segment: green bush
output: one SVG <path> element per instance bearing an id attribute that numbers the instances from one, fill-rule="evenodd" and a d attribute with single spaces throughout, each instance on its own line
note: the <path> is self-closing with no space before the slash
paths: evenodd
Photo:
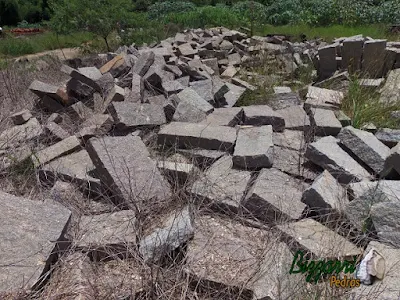
<path id="1" fill-rule="evenodd" d="M 267 7 L 262 4 L 258 2 L 250 1 L 246 1 L 242 2 L 237 2 L 237 3 L 233 5 L 232 10 L 234 13 L 245 18 L 246 19 L 251 22 L 256 22 L 263 23 L 267 21 Z"/>
<path id="2" fill-rule="evenodd" d="M 268 5 L 266 13 L 268 17 L 267 21 L 269 24 L 276 25 L 283 25 L 297 23 L 301 20 L 300 17 L 300 13 L 302 10 L 301 0 L 281 0 L 273 2 L 269 7 Z"/>
<path id="3" fill-rule="evenodd" d="M 195 10 L 184 13 L 171 13 L 167 15 L 162 19 L 165 24 L 171 23 L 176 24 L 182 28 L 203 28 L 209 26 L 218 26 L 235 27 L 239 25 L 243 25 L 244 23 L 241 17 L 232 11 L 229 7 L 225 6 L 207 6 L 203 7 L 200 7 Z"/>
<path id="4" fill-rule="evenodd" d="M 193 11 L 197 8 L 196 7 L 193 3 L 189 2 L 179 1 L 167 1 L 163 2 L 158 2 L 150 6 L 148 11 L 148 15 L 150 19 L 156 19 L 166 15 L 170 13 L 181 13 Z"/>

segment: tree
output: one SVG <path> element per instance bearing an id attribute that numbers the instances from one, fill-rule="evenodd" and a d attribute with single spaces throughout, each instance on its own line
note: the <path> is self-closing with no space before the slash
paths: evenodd
<path id="1" fill-rule="evenodd" d="M 17 25 L 17 23 L 21 20 L 20 17 L 19 6 L 17 1 L 15 0 L 0 0 L 0 25 Z"/>
<path id="2" fill-rule="evenodd" d="M 74 30 L 82 30 L 91 32 L 97 35 L 103 39 L 107 47 L 107 50 L 110 51 L 108 39 L 111 33 L 119 27 L 119 23 L 125 19 L 131 4 L 131 0 L 54 0 L 50 2 L 50 7 L 53 13 L 51 18 L 50 25 L 56 33 L 61 34 L 70 32 Z"/>

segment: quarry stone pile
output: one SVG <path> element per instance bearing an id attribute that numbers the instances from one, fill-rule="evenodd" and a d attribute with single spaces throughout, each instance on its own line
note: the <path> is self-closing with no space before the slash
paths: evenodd
<path id="1" fill-rule="evenodd" d="M 3 208 L 0 213 L 1 260 L 0 292 L 11 292 L 20 289 L 35 289 L 44 284 L 52 285 L 58 273 L 47 272 L 54 262 L 62 263 L 61 257 L 77 258 L 60 269 L 80 284 L 74 295 L 82 298 L 91 288 L 83 283 L 95 268 L 104 268 L 110 261 L 132 260 L 146 270 L 155 264 L 164 267 L 181 256 L 184 271 L 191 284 L 190 288 L 218 299 L 281 299 L 296 292 L 305 282 L 302 274 L 288 274 L 296 250 L 306 251 L 314 259 L 361 259 L 367 243 L 359 244 L 351 236 L 335 229 L 324 217 L 329 214 L 339 218 L 364 237 L 373 230 L 376 240 L 366 239 L 369 247 L 381 252 L 390 267 L 399 257 L 400 135 L 396 130 L 380 129 L 375 133 L 353 127 L 351 119 L 339 109 L 347 91 L 325 88 L 320 82 L 336 78 L 346 82 L 349 73 L 362 70 L 372 79 L 382 78 L 382 101 L 389 101 L 400 94 L 400 86 L 396 76 L 400 66 L 400 52 L 389 43 L 360 36 L 338 39 L 331 45 L 318 41 L 293 43 L 281 37 L 250 37 L 238 31 L 218 27 L 185 31 L 151 46 L 127 46 L 102 56 L 102 67 L 63 64 L 61 71 L 70 77 L 66 82 L 54 85 L 34 80 L 28 89 L 37 96 L 37 107 L 44 111 L 47 118 L 38 119 L 33 111 L 23 110 L 10 115 L 13 125 L 0 133 L 1 173 L 8 173 L 17 164 L 28 164 L 38 175 L 38 183 L 50 190 L 48 200 L 40 203 L 0 191 Z M 262 56 L 269 56 L 281 66 L 281 72 L 288 74 L 302 67 L 317 67 L 319 81 L 296 92 L 287 86 L 276 86 L 270 101 L 259 105 L 240 105 L 245 94 L 260 90 L 258 83 L 243 80 L 241 76 L 248 66 L 259 64 Z M 385 296 L 399 292 L 398 280 L 389 274 L 377 282 L 388 287 Z M 145 292 L 136 286 L 140 276 L 135 273 L 129 298 Z M 80 193 L 78 208 L 90 203 L 88 210 L 77 210 L 71 191 Z M 357 297 L 362 297 L 361 290 L 356 290 Z"/>

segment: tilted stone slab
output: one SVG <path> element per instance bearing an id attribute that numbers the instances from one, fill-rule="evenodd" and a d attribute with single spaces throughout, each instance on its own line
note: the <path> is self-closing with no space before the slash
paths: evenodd
<path id="1" fill-rule="evenodd" d="M 224 93 L 224 97 L 226 102 L 227 103 L 225 107 L 233 107 L 246 91 L 246 88 L 241 87 L 227 82 L 225 84 L 228 88 L 230 90 Z"/>
<path id="2" fill-rule="evenodd" d="M 196 167 L 193 164 L 181 162 L 167 161 L 158 161 L 157 165 L 163 175 L 169 180 L 171 184 L 178 185 L 183 185 L 189 181 L 190 176 L 198 171 Z"/>
<path id="3" fill-rule="evenodd" d="M 269 168 L 273 166 L 274 146 L 272 136 L 273 131 L 271 124 L 266 126 L 244 128 L 240 128 L 238 134 L 233 156 L 233 164 L 238 168 L 248 170 L 253 170 L 263 168 Z"/>
<path id="4" fill-rule="evenodd" d="M 208 291 L 217 299 L 279 299 L 279 297 L 290 298 L 291 293 L 296 293 L 299 289 L 302 278 L 295 275 L 289 275 L 289 271 L 293 257 L 289 249 L 285 244 L 278 241 L 276 237 L 272 236 L 266 231 L 244 226 L 238 222 L 210 216 L 201 216 L 194 221 L 196 229 L 193 240 L 189 241 L 187 256 L 187 272 L 189 273 L 191 282 L 197 286 L 206 286 L 212 289 Z M 252 251 L 252 249 L 268 249 L 268 253 L 261 253 L 264 251 Z"/>
<path id="5" fill-rule="evenodd" d="M 384 71 L 385 59 L 386 40 L 372 40 L 370 41 L 366 41 L 364 44 L 362 60 L 362 71 L 368 74 L 373 78 L 378 78 L 384 76 L 383 71 Z"/>
<path id="6" fill-rule="evenodd" d="M 272 125 L 273 129 L 278 132 L 285 130 L 285 122 L 284 118 L 270 107 L 266 105 L 254 105 L 252 106 L 247 106 L 243 107 L 244 113 L 244 125 L 252 125 L 256 126 L 267 125 Z"/>
<path id="7" fill-rule="evenodd" d="M 132 85 L 130 93 L 128 93 L 125 97 L 125 101 L 132 102 L 142 102 L 144 94 L 145 87 L 143 78 L 139 75 L 133 72 L 132 77 Z"/>
<path id="8" fill-rule="evenodd" d="M 132 72 L 137 74 L 143 77 L 146 74 L 150 67 L 153 63 L 155 58 L 155 54 L 153 52 L 149 51 L 142 54 L 140 56 L 138 60 L 135 64 L 132 69 Z"/>
<path id="9" fill-rule="evenodd" d="M 59 87 L 45 83 L 42 82 L 37 80 L 34 80 L 29 87 L 30 90 L 35 94 L 41 98 L 42 98 L 46 95 L 56 100 L 61 102 L 61 100 L 57 93 Z"/>
<path id="10" fill-rule="evenodd" d="M 306 145 L 305 137 L 303 131 L 295 130 L 286 130 L 283 132 L 274 132 L 273 135 L 273 141 L 274 145 L 281 147 L 304 152 Z"/>
<path id="11" fill-rule="evenodd" d="M 114 196 L 114 201 L 119 204 L 125 204 L 129 206 L 133 203 L 140 205 L 142 202 L 151 203 L 156 200 L 160 200 L 167 199 L 171 194 L 169 185 L 162 176 L 157 168 L 156 163 L 152 160 L 146 147 L 139 136 L 130 136 L 95 138 L 90 139 L 87 145 L 87 150 L 97 170 L 98 175 L 105 187 L 113 192 Z"/>
<path id="12" fill-rule="evenodd" d="M 376 138 L 372 133 L 365 131 L 357 129 L 351 126 L 343 128 L 338 137 L 341 143 L 372 169 L 375 173 L 379 174 L 383 171 L 386 158 L 390 155 L 390 148 L 385 145 Z"/>
<path id="13" fill-rule="evenodd" d="M 51 146 L 39 151 L 31 156 L 31 159 L 35 167 L 45 164 L 58 157 L 68 154 L 77 150 L 81 147 L 79 139 L 75 136 L 71 136 Z"/>
<path id="14" fill-rule="evenodd" d="M 304 107 L 307 112 L 310 107 L 318 108 L 333 109 L 338 109 L 339 106 L 345 95 L 341 92 L 318 87 L 310 86 L 307 93 L 305 102 Z"/>
<path id="15" fill-rule="evenodd" d="M 214 163 L 214 162 L 220 158 L 225 155 L 225 152 L 216 150 L 193 149 L 177 149 L 177 152 L 180 153 L 186 157 L 193 160 L 193 162 L 201 168 L 205 168 L 208 167 Z"/>
<path id="16" fill-rule="evenodd" d="M 205 120 L 201 121 L 200 124 L 208 124 L 214 126 L 228 126 L 233 127 L 243 122 L 243 108 L 239 107 L 234 107 L 230 108 L 216 108 L 212 113 L 207 116 Z"/>
<path id="17" fill-rule="evenodd" d="M 274 147 L 274 163 L 273 167 L 284 172 L 289 174 L 293 176 L 303 178 L 309 180 L 315 180 L 323 171 L 323 169 L 313 163 L 309 160 L 304 157 L 304 152 L 298 150 L 288 149 L 280 147 Z"/>
<path id="18" fill-rule="evenodd" d="M 375 134 L 375 135 L 378 139 L 380 141 L 387 146 L 391 148 L 395 147 L 400 141 L 400 131 L 399 129 L 381 128 Z"/>
<path id="19" fill-rule="evenodd" d="M 153 262 L 157 262 L 161 259 L 166 256 L 193 237 L 194 229 L 190 212 L 189 207 L 186 207 L 181 210 L 173 212 L 172 214 L 165 219 L 162 225 L 141 240 L 139 246 L 139 252 L 146 263 Z"/>
<path id="20" fill-rule="evenodd" d="M 14 126 L 8 129 L 3 130 L 0 135 L 0 149 L 6 149 L 27 141 L 37 138 L 39 138 L 43 131 L 42 125 L 38 121 L 35 117 L 26 122 L 25 124 Z"/>
<path id="21" fill-rule="evenodd" d="M 149 104 L 141 104 L 129 102 L 116 102 L 111 105 L 109 109 L 111 114 L 118 129 L 124 130 L 129 129 L 141 126 L 148 127 L 152 127 L 164 124 L 166 123 L 166 117 L 164 111 L 163 106 L 159 105 Z"/>
<path id="22" fill-rule="evenodd" d="M 179 122 L 173 122 L 162 127 L 158 135 L 158 144 L 169 146 L 177 146 L 180 148 L 200 148 L 210 150 L 219 150 L 224 151 L 232 149 L 236 141 L 236 130 L 233 128 L 225 126 L 210 126 L 206 124 L 202 124 Z"/>
<path id="23" fill-rule="evenodd" d="M 74 70 L 70 73 L 71 77 L 85 84 L 99 92 L 102 92 L 102 90 L 98 83 L 96 81 L 100 79 L 102 77 L 102 73 L 95 67 L 88 67 L 84 68 L 79 68 L 78 70 Z"/>
<path id="24" fill-rule="evenodd" d="M 190 191 L 195 196 L 199 198 L 199 202 L 205 200 L 220 207 L 236 212 L 240 209 L 242 199 L 245 195 L 246 188 L 251 176 L 251 172 L 233 169 L 232 156 L 224 156 L 215 162 L 193 185 Z"/>
<path id="25" fill-rule="evenodd" d="M 321 136 L 325 136 L 329 135 L 334 136 L 338 135 L 342 128 L 342 126 L 332 110 L 317 108 L 310 108 L 310 112 L 313 129 L 316 135 Z"/>
<path id="26" fill-rule="evenodd" d="M 78 227 L 79 228 L 74 239 L 76 242 L 76 246 L 79 250 L 92 253 L 96 251 L 96 255 L 106 255 L 109 257 L 133 254 L 133 248 L 136 244 L 136 236 L 137 234 L 135 212 L 132 210 L 123 210 L 117 212 L 86 216 L 81 217 Z"/>
<path id="27" fill-rule="evenodd" d="M 360 181 L 371 177 L 367 170 L 366 170 L 338 145 L 337 141 L 333 136 L 328 136 L 322 138 L 316 142 L 310 144 L 307 148 L 305 156 L 314 163 L 327 170 L 341 183 L 348 183 L 352 181 Z"/>
<path id="28" fill-rule="evenodd" d="M 364 39 L 362 38 L 348 38 L 343 41 L 342 54 L 342 68 L 347 69 L 348 69 L 349 73 L 353 73 L 361 69 L 361 62 L 363 51 Z"/>
<path id="29" fill-rule="evenodd" d="M 316 211 L 321 214 L 328 213 L 332 209 L 342 212 L 349 201 L 346 193 L 346 189 L 341 186 L 337 181 L 329 172 L 325 170 L 321 175 L 317 177 L 313 183 L 308 189 L 304 191 L 302 198 L 302 202 L 306 203 L 312 210 Z"/>
<path id="30" fill-rule="evenodd" d="M 21 125 L 25 123 L 30 119 L 32 118 L 32 115 L 30 111 L 26 109 L 23 110 L 18 112 L 17 112 L 11 115 L 10 117 L 15 125 Z"/>
<path id="31" fill-rule="evenodd" d="M 299 106 L 295 105 L 297 106 L 292 106 L 282 109 L 275 111 L 278 113 L 284 118 L 285 122 L 285 128 L 287 129 L 298 130 L 304 130 L 309 128 L 310 126 L 310 120 L 308 116 L 304 110 L 302 106 Z"/>
<path id="32" fill-rule="evenodd" d="M 314 255 L 319 258 L 332 259 L 340 259 L 351 258 L 354 256 L 360 255 L 363 251 L 354 244 L 348 241 L 343 237 L 320 223 L 312 219 L 304 219 L 299 221 L 281 225 L 276 227 L 290 239 L 298 244 L 300 249 L 304 250 Z"/>
<path id="33" fill-rule="evenodd" d="M 296 219 L 300 219 L 306 207 L 304 203 L 301 202 L 302 193 L 305 187 L 300 180 L 294 178 L 276 169 L 272 168 L 273 169 L 262 169 L 253 185 L 249 191 L 243 204 L 252 215 L 258 218 L 269 222 L 286 221 Z"/>
<path id="34" fill-rule="evenodd" d="M 400 198 L 395 201 L 387 201 L 374 204 L 371 208 L 370 214 L 372 222 L 380 240 L 386 243 L 394 246 L 398 248 L 400 247 L 400 224 L 398 216 L 398 213 L 400 209 Z"/>
<path id="35" fill-rule="evenodd" d="M 196 91 L 190 88 L 187 88 L 177 94 L 179 102 L 174 115 L 173 118 L 174 121 L 183 122 L 193 122 L 195 123 L 204 120 L 207 114 L 213 111 L 214 107 L 200 96 Z"/>
<path id="36" fill-rule="evenodd" d="M 0 259 L 1 268 L 0 277 L 0 292 L 15 292 L 21 289 L 30 289 L 38 287 L 49 272 L 51 265 L 56 259 L 58 253 L 68 245 L 64 236 L 64 233 L 71 217 L 71 212 L 64 207 L 58 204 L 49 202 L 34 201 L 26 198 L 16 197 L 8 193 L 0 192 L 0 200 L 2 207 L 0 215 L 0 236 L 2 241 L 0 245 L 1 254 Z"/>
<path id="37" fill-rule="evenodd" d="M 372 223 L 370 222 L 371 210 L 373 205 L 383 202 L 397 202 L 400 196 L 400 186 L 399 181 L 393 180 L 382 180 L 374 182 L 366 181 L 358 182 L 350 184 L 348 190 L 349 194 L 353 199 L 346 207 L 344 211 L 345 214 L 352 225 L 359 230 L 365 232 L 372 229 Z"/>
<path id="38" fill-rule="evenodd" d="M 390 71 L 388 75 L 385 83 L 381 90 L 381 94 L 380 101 L 383 103 L 389 104 L 392 103 L 396 103 L 400 98 L 398 91 L 400 87 L 400 67 L 399 69 L 395 69 Z"/>
<path id="39" fill-rule="evenodd" d="M 99 193 L 101 192 L 101 187 L 100 180 L 93 177 L 96 168 L 95 167 L 89 155 L 85 149 L 77 152 L 57 158 L 41 167 L 39 171 L 39 175 L 42 181 L 53 181 L 58 178 L 63 179 L 61 180 L 74 182 L 86 190 Z"/>

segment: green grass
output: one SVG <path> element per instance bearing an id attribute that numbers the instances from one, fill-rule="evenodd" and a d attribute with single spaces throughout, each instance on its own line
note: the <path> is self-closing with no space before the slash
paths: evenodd
<path id="1" fill-rule="evenodd" d="M 379 128 L 399 128 L 400 124 L 399 120 L 392 118 L 390 114 L 394 111 L 400 110 L 400 103 L 384 103 L 379 100 L 380 96 L 378 92 L 369 90 L 360 86 L 358 79 L 353 77 L 350 82 L 349 91 L 343 100 L 341 106 L 342 111 L 351 118 L 353 127 L 360 128 L 365 124 L 372 123 Z"/>
<path id="2" fill-rule="evenodd" d="M 306 39 L 321 38 L 329 42 L 336 38 L 342 37 L 346 37 L 360 34 L 374 38 L 385 38 L 391 40 L 398 40 L 400 39 L 399 35 L 388 34 L 388 26 L 374 24 L 370 25 L 356 26 L 353 27 L 341 25 L 335 25 L 324 27 L 312 27 L 300 24 L 298 25 L 277 26 L 265 25 L 260 28 L 259 26 L 256 27 L 255 34 L 261 35 L 274 34 L 280 34 L 298 36 L 304 34 L 308 38 Z"/>
<path id="3" fill-rule="evenodd" d="M 44 32 L 46 33 L 30 36 L 22 36 L 17 38 L 15 37 L 8 36 L 4 39 L 0 39 L 0 56 L 10 57 L 14 57 L 41 52 L 49 50 L 53 50 L 63 48 L 78 47 L 83 43 L 91 40 L 94 38 L 92 34 L 85 32 L 81 32 L 75 33 L 68 35 L 60 35 L 57 40 L 57 36 L 55 34 L 50 32 Z"/>

